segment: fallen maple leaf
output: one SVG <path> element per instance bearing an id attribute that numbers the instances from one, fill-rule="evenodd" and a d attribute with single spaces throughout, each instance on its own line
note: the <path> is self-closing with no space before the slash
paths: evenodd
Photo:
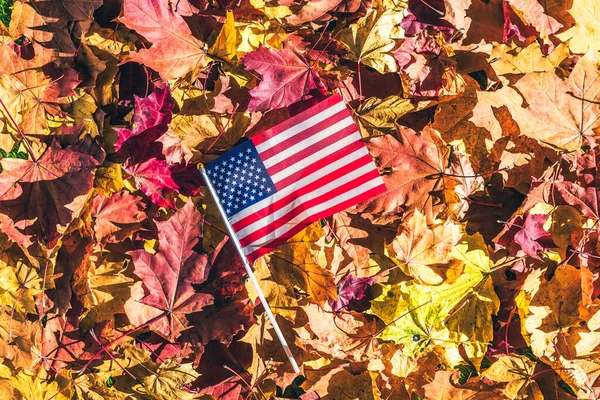
<path id="1" fill-rule="evenodd" d="M 485 371 L 483 376 L 497 382 L 508 382 L 503 393 L 510 398 L 515 398 L 542 399 L 544 398 L 537 383 L 531 379 L 534 373 L 535 363 L 526 357 L 517 355 L 508 355 L 500 358 Z"/>
<path id="2" fill-rule="evenodd" d="M 339 36 L 339 40 L 346 45 L 351 52 L 352 56 L 352 60 L 370 67 L 381 73 L 391 72 L 395 72 L 397 68 L 394 58 L 389 52 L 394 48 L 396 39 L 402 38 L 402 31 L 400 27 L 400 22 L 402 17 L 401 13 L 394 10 L 380 11 L 372 9 L 369 13 L 360 19 L 353 25 L 341 32 Z"/>
<path id="3" fill-rule="evenodd" d="M 276 251 L 266 258 L 268 264 L 273 277 L 278 284 L 283 285 L 291 289 L 293 285 L 297 286 L 308 293 L 318 304 L 322 304 L 329 300 L 337 301 L 337 292 L 331 271 L 327 269 L 326 252 L 327 248 L 322 243 L 322 230 L 317 224 L 313 224 L 288 240 L 285 244 L 278 247 Z"/>
<path id="4" fill-rule="evenodd" d="M 512 220 L 505 229 L 504 233 L 497 238 L 496 242 L 501 245 L 506 247 L 509 243 L 514 242 L 519 245 L 525 254 L 535 258 L 540 259 L 539 252 L 544 251 L 555 246 L 551 236 L 543 227 L 544 224 L 548 218 L 548 215 L 540 214 L 528 214 L 526 217 L 518 216 Z"/>
<path id="5" fill-rule="evenodd" d="M 577 175 L 575 181 L 567 180 L 559 180 L 551 185 L 555 190 L 557 197 L 561 199 L 566 203 L 571 205 L 579 209 L 583 215 L 589 218 L 600 219 L 600 192 L 598 191 L 600 175 L 597 170 L 600 149 L 596 148 L 590 150 L 583 154 L 576 157 L 575 162 Z M 563 163 L 570 163 L 574 161 L 563 156 Z"/>
<path id="6" fill-rule="evenodd" d="M 557 269 L 556 273 L 549 282 L 542 275 L 545 270 L 537 270 L 528 275 L 518 296 L 516 301 L 521 318 L 524 336 L 530 345 L 533 353 L 540 357 L 547 357 L 551 360 L 557 360 L 561 355 L 557 343 L 564 343 L 571 334 L 580 337 L 575 331 L 570 333 L 570 328 L 578 326 L 580 319 L 579 305 L 582 298 L 582 288 L 581 275 L 574 267 L 567 265 Z"/>
<path id="7" fill-rule="evenodd" d="M 515 34 L 519 39 L 524 41 L 529 36 L 539 36 L 547 45 L 553 45 L 549 40 L 549 35 L 556 33 L 563 25 L 550 16 L 546 14 L 543 6 L 536 1 L 528 0 L 507 0 L 503 1 L 505 22 L 504 42 L 508 41 Z"/>
<path id="8" fill-rule="evenodd" d="M 304 305 L 302 309 L 308 319 L 308 326 L 300 334 L 300 341 L 304 347 L 310 348 L 329 359 L 337 359 L 357 361 L 366 360 L 373 357 L 379 347 L 374 337 L 376 333 L 375 321 L 371 320 L 362 313 L 346 312 L 335 314 L 326 310 L 322 310 L 316 305 Z"/>
<path id="9" fill-rule="evenodd" d="M 454 177 L 445 177 L 444 173 L 447 164 L 448 150 L 444 145 L 437 131 L 427 127 L 419 134 L 408 128 L 399 127 L 398 134 L 400 141 L 390 135 L 373 138 L 366 143 L 381 172 L 387 188 L 386 192 L 365 203 L 358 205 L 356 211 L 387 215 L 399 215 L 403 212 L 418 210 L 430 220 L 437 213 L 433 210 L 439 203 L 434 198 L 434 190 L 443 190 L 446 180 L 453 181 Z"/>
<path id="10" fill-rule="evenodd" d="M 288 106 L 300 100 L 309 94 L 310 90 L 323 88 L 317 73 L 306 60 L 292 49 L 287 47 L 282 50 L 275 50 L 262 46 L 256 50 L 246 54 L 241 60 L 247 68 L 252 69 L 260 73 L 262 77 L 258 86 L 249 91 L 251 99 L 247 110 L 254 111 L 264 111 Z"/>
<path id="11" fill-rule="evenodd" d="M 216 40 L 209 50 L 211 55 L 218 57 L 217 58 L 230 61 L 237 57 L 238 33 L 235 27 L 234 14 L 233 12 L 228 10 L 226 14 L 226 19 Z"/>
<path id="12" fill-rule="evenodd" d="M 141 201 L 141 197 L 132 195 L 128 192 L 121 192 L 113 194 L 109 199 L 100 194 L 93 199 L 91 214 L 93 221 L 92 228 L 93 228 L 96 241 L 99 242 L 106 238 L 109 239 L 119 237 L 123 238 L 129 236 L 129 232 L 123 225 L 135 224 L 145 219 L 144 205 Z M 128 233 L 121 232 L 120 235 L 115 235 L 122 230 Z"/>
<path id="13" fill-rule="evenodd" d="M 10 112 L 11 116 L 23 131 L 28 134 L 34 134 L 42 131 L 48 127 L 48 118 L 60 114 L 59 103 L 65 103 L 64 93 L 57 89 L 58 82 L 52 83 L 52 79 L 44 73 L 43 67 L 48 61 L 39 55 L 28 59 L 20 58 L 7 44 L 1 43 L 0 48 L 0 57 L 4 60 L 2 69 L 0 73 L 0 92 L 6 107 L 2 109 L 2 114 Z M 41 46 L 36 44 L 33 48 L 39 54 Z"/>
<path id="14" fill-rule="evenodd" d="M 24 36 L 30 39 L 35 44 L 41 45 L 35 49 L 35 54 L 41 57 L 43 65 L 50 62 L 55 58 L 62 59 L 69 59 L 75 55 L 77 48 L 69 34 L 66 30 L 68 23 L 74 21 L 69 12 L 78 13 L 78 10 L 74 9 L 69 11 L 64 8 L 54 10 L 54 15 L 50 15 L 37 7 L 39 2 L 26 2 L 16 1 L 13 5 L 13 12 L 9 28 L 10 34 L 14 39 Z M 93 5 L 98 4 L 97 0 L 93 0 L 88 4 Z M 53 2 L 45 2 L 47 6 L 53 7 Z"/>
<path id="15" fill-rule="evenodd" d="M 193 156 L 192 152 L 182 139 L 170 130 L 168 130 L 155 141 L 162 143 L 162 152 L 168 164 L 179 164 L 181 163 L 186 164 L 190 162 Z"/>
<path id="16" fill-rule="evenodd" d="M 479 363 L 487 350 L 487 344 L 492 337 L 492 317 L 499 309 L 499 301 L 493 287 L 493 283 L 489 275 L 492 265 L 481 235 L 466 236 L 452 251 L 452 258 L 462 264 L 463 270 L 456 280 L 451 283 L 445 282 L 435 286 L 421 284 L 414 280 L 406 281 L 393 285 L 382 285 L 382 294 L 372 301 L 372 311 L 387 324 L 380 337 L 403 345 L 405 352 L 410 355 L 419 354 L 434 346 L 444 349 L 443 354 L 447 362 L 453 365 L 459 362 L 461 356 L 453 352 L 453 341 L 461 342 L 464 350 L 472 362 Z"/>
<path id="17" fill-rule="evenodd" d="M 456 400 L 454 399 L 464 400 L 468 399 L 475 400 L 502 400 L 506 398 L 502 392 L 501 388 L 488 385 L 479 378 L 475 378 L 475 381 L 467 384 L 461 385 L 460 380 L 460 374 L 456 371 L 435 371 L 435 376 L 433 381 L 424 386 L 426 399 L 435 400 Z"/>
<path id="18" fill-rule="evenodd" d="M 385 134 L 394 134 L 397 129 L 396 121 L 402 116 L 416 109 L 409 99 L 405 99 L 398 96 L 391 96 L 384 99 L 374 98 L 369 98 L 362 102 L 355 114 L 358 125 L 361 129 L 363 136 L 377 136 Z"/>
<path id="19" fill-rule="evenodd" d="M 359 278 L 354 277 L 352 274 L 347 274 L 340 282 L 338 286 L 338 300 L 334 302 L 330 302 L 333 311 L 338 312 L 342 310 L 346 310 L 355 305 L 360 304 L 360 300 L 364 299 L 370 286 L 375 282 L 375 277 Z"/>
<path id="20" fill-rule="evenodd" d="M 397 61 L 404 85 L 408 87 L 415 100 L 436 99 L 442 94 L 456 94 L 446 89 L 454 86 L 462 91 L 462 78 L 457 74 L 454 61 L 450 58 L 453 54 L 451 47 L 446 44 L 442 32 L 434 29 L 420 31 L 417 36 L 406 38 L 400 47 L 393 52 L 394 57 Z"/>
<path id="21" fill-rule="evenodd" d="M 572 5 L 568 12 L 575 20 L 575 25 L 569 29 L 556 35 L 561 41 L 568 42 L 570 48 L 573 53 L 584 54 L 590 49 L 597 49 L 600 44 L 600 31 L 596 23 L 600 17 L 600 8 L 591 0 L 573 0 L 573 3 L 565 3 Z"/>
<path id="22" fill-rule="evenodd" d="M 158 400 L 168 400 L 176 398 L 183 399 L 190 397 L 190 393 L 186 390 L 186 386 L 192 383 L 199 375 L 195 370 L 191 363 L 178 363 L 175 359 L 169 362 L 160 364 L 155 372 L 147 375 L 143 380 L 143 385 L 140 385 L 142 390 L 150 396 Z"/>
<path id="23" fill-rule="evenodd" d="M 169 194 L 173 191 L 180 189 L 173 179 L 171 170 L 167 166 L 166 161 L 153 158 L 138 164 L 133 164 L 127 163 L 123 165 L 124 169 L 134 180 L 137 187 L 149 197 L 151 201 L 158 205 L 170 208 L 174 208 L 174 202 Z"/>
<path id="24" fill-rule="evenodd" d="M 168 125 L 171 120 L 174 101 L 170 94 L 168 87 L 164 88 L 156 88 L 149 96 L 142 98 L 135 96 L 133 120 L 133 130 L 123 128 L 115 129 L 118 134 L 118 138 L 115 144 L 115 150 L 119 151 L 125 142 L 133 138 L 143 135 L 145 136 L 134 142 L 133 146 L 146 144 L 150 144 L 167 131 Z M 150 135 L 147 131 L 154 128 Z"/>
<path id="25" fill-rule="evenodd" d="M 522 134 L 536 139 L 542 144 L 569 151 L 579 149 L 585 145 L 590 145 L 590 138 L 596 135 L 595 131 L 600 127 L 600 122 L 597 116 L 600 111 L 600 106 L 596 100 L 600 91 L 600 73 L 598 69 L 598 58 L 596 53 L 590 52 L 580 59 L 567 79 L 563 80 L 556 75 L 553 71 L 532 73 L 520 79 L 515 85 L 529 104 L 524 113 L 514 115 Z"/>
<path id="26" fill-rule="evenodd" d="M 394 240 L 386 246 L 386 251 L 405 274 L 415 278 L 419 282 L 432 285 L 441 284 L 446 278 L 446 270 L 451 257 L 450 252 L 460 239 L 462 235 L 462 230 L 460 226 L 449 221 L 443 224 L 437 224 L 428 228 L 425 216 L 417 210 L 410 217 L 406 219 Z"/>
<path id="27" fill-rule="evenodd" d="M 191 73 L 194 77 L 207 64 L 205 43 L 193 36 L 190 28 L 181 15 L 176 12 L 170 3 L 158 0 L 143 1 L 139 0 L 125 0 L 123 5 L 124 15 L 120 19 L 124 24 L 138 32 L 154 44 L 148 49 L 142 49 L 129 55 L 127 60 L 142 63 L 159 72 L 164 80 L 174 79 Z"/>
<path id="28" fill-rule="evenodd" d="M 19 235 L 32 236 L 49 247 L 53 247 L 61 234 L 77 214 L 81 211 L 88 193 L 91 189 L 94 180 L 93 171 L 103 161 L 104 155 L 102 151 L 97 155 L 100 159 L 95 158 L 92 154 L 77 151 L 77 147 L 68 147 L 63 149 L 55 143 L 47 149 L 39 159 L 34 161 L 15 158 L 4 158 L 0 160 L 2 171 L 0 175 L 0 213 L 10 219 Z M 15 241 L 20 242 L 20 238 L 12 236 L 14 231 L 5 227 L 6 221 L 0 219 L 0 225 Z"/>
<path id="29" fill-rule="evenodd" d="M 311 0 L 306 3 L 296 12 L 290 16 L 286 17 L 286 21 L 290 24 L 295 26 L 303 24 L 303 23 L 317 20 L 324 16 L 329 11 L 339 6 L 342 0 Z"/>
<path id="30" fill-rule="evenodd" d="M 212 303 L 212 295 L 196 292 L 191 285 L 202 283 L 207 279 L 210 268 L 209 256 L 195 252 L 194 248 L 201 236 L 201 227 L 202 217 L 191 202 L 187 202 L 185 206 L 172 215 L 167 221 L 157 222 L 159 249 L 157 253 L 153 255 L 144 250 L 135 250 L 132 254 L 135 274 L 142 280 L 147 294 L 136 298 L 132 297 L 125 305 L 125 310 L 131 322 L 137 325 L 148 324 L 154 331 L 171 340 L 175 340 L 187 326 L 186 314 L 198 311 Z"/>

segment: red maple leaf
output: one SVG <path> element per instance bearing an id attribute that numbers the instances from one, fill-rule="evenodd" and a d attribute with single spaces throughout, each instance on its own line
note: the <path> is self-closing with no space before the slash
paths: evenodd
<path id="1" fill-rule="evenodd" d="M 118 138 L 115 144 L 115 150 L 119 151 L 123 144 L 132 138 L 149 133 L 145 132 L 154 127 L 157 134 L 152 134 L 153 138 L 145 140 L 153 142 L 168 130 L 168 125 L 172 117 L 172 109 L 174 105 L 174 101 L 170 94 L 168 87 L 163 88 L 156 88 L 149 96 L 142 98 L 134 95 L 135 101 L 134 105 L 133 124 L 134 126 L 132 130 L 124 128 L 115 128 L 118 134 Z"/>
<path id="2" fill-rule="evenodd" d="M 528 214 L 526 218 L 519 216 L 515 217 L 506 227 L 504 233 L 495 241 L 506 248 L 513 241 L 520 246 L 524 253 L 539 260 L 538 252 L 542 251 L 555 246 L 551 236 L 543 227 L 544 224 L 548 218 L 548 215 L 542 214 Z"/>
<path id="3" fill-rule="evenodd" d="M 91 190 L 94 178 L 93 170 L 103 161 L 104 153 L 98 151 L 95 158 L 92 150 L 85 153 L 78 151 L 83 146 L 70 146 L 63 150 L 55 141 L 37 161 L 14 158 L 4 158 L 0 160 L 2 171 L 0 175 L 0 215 L 8 218 L 0 218 L 0 229 L 19 243 L 26 243 L 25 237 L 35 237 L 52 248 L 60 236 L 59 227 L 66 227 L 73 219 L 73 215 L 79 213 L 84 204 L 87 194 Z"/>
<path id="4" fill-rule="evenodd" d="M 139 164 L 132 164 L 129 159 L 123 166 L 125 171 L 133 177 L 137 188 L 139 189 L 150 198 L 150 200 L 159 206 L 174 208 L 174 203 L 170 195 L 170 191 L 178 190 L 180 188 L 173 179 L 169 168 L 165 160 L 161 160 L 152 158 Z"/>
<path id="5" fill-rule="evenodd" d="M 309 94 L 310 90 L 324 88 L 317 73 L 304 58 L 289 48 L 281 50 L 275 50 L 262 46 L 256 50 L 248 53 L 242 60 L 246 67 L 261 73 L 262 78 L 258 86 L 250 90 L 251 99 L 248 107 L 248 111 L 265 111 L 282 107 L 286 107 L 300 100 Z"/>
<path id="6" fill-rule="evenodd" d="M 158 72 L 164 80 L 174 79 L 185 75 L 190 72 L 197 73 L 206 63 L 205 43 L 193 36 L 190 28 L 180 14 L 170 2 L 159 0 L 125 0 L 123 7 L 123 16 L 120 21 L 146 38 L 153 43 L 152 47 L 130 54 L 127 60 L 142 63 Z M 185 15 L 191 10 L 187 6 Z"/>
<path id="7" fill-rule="evenodd" d="M 103 240 L 112 241 L 117 241 L 122 240 L 130 234 L 135 228 L 131 226 L 140 222 L 146 218 L 146 214 L 144 211 L 144 204 L 139 196 L 133 195 L 125 191 L 115 193 L 109 198 L 102 195 L 98 195 L 93 199 L 92 204 L 91 215 L 93 219 L 93 228 L 96 241 L 99 242 Z"/>
<path id="8" fill-rule="evenodd" d="M 146 295 L 136 299 L 135 292 L 125 306 L 126 312 L 132 323 L 139 325 L 148 323 L 153 330 L 173 342 L 188 325 L 185 314 L 199 311 L 214 301 L 212 295 L 196 292 L 191 284 L 200 284 L 207 279 L 210 268 L 209 255 L 197 253 L 194 249 L 202 235 L 201 232 L 202 216 L 194 207 L 193 202 L 189 201 L 186 205 L 180 209 L 166 221 L 157 222 L 159 249 L 155 255 L 143 250 L 136 250 L 132 252 L 134 272 L 142 280 Z"/>

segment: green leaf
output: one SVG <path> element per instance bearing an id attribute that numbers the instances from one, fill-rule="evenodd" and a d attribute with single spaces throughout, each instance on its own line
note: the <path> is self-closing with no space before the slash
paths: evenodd
<path id="1" fill-rule="evenodd" d="M 453 260 L 462 262 L 464 266 L 463 272 L 454 282 L 431 286 L 409 281 L 394 285 L 382 285 L 382 294 L 372 302 L 372 311 L 388 325 L 381 334 L 382 340 L 390 340 L 403 345 L 407 355 L 411 356 L 425 351 L 431 346 L 439 346 L 447 351 L 443 354 L 450 365 L 465 363 L 456 350 L 459 344 L 477 369 L 493 336 L 492 315 L 496 314 L 500 305 L 489 273 L 492 266 L 486 246 L 480 233 L 472 236 L 465 236 L 452 250 Z M 421 340 L 413 340 L 416 334 Z"/>

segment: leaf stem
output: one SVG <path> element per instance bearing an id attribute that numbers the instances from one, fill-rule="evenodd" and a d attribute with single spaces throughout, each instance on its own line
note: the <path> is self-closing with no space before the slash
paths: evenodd
<path id="1" fill-rule="evenodd" d="M 165 312 L 151 319 L 143 324 L 138 326 L 133 329 L 126 332 L 114 339 L 107 343 L 104 347 L 109 347 L 123 338 L 132 334 L 146 327 L 159 320 L 168 314 Z M 82 375 L 92 362 L 99 357 L 101 353 L 106 349 L 102 348 L 101 350 L 94 354 L 90 360 L 77 372 L 78 375 Z"/>
<path id="2" fill-rule="evenodd" d="M 210 145 L 204 154 L 206 155 L 212 148 L 224 133 L 231 121 L 236 111 L 239 106 L 239 102 L 235 107 L 231 113 L 229 118 L 226 123 L 220 131 L 218 136 L 216 138 Z"/>
<path id="3" fill-rule="evenodd" d="M 420 0 L 422 4 L 423 4 L 430 9 L 438 14 L 443 17 L 445 14 L 445 13 L 435 8 L 424 0 Z"/>
<path id="4" fill-rule="evenodd" d="M 0 103 L 4 109 L 4 110 L 14 126 L 20 135 L 22 139 L 25 144 L 29 154 L 34 162 L 38 161 L 37 157 L 36 157 L 29 141 L 23 132 L 14 119 L 12 115 L 9 111 L 2 99 L 0 97 Z"/>
<path id="5" fill-rule="evenodd" d="M 89 381 L 89 378 L 86 377 L 86 379 L 82 380 L 79 382 L 75 382 L 75 380 L 71 381 L 73 382 L 67 386 L 54 394 L 54 395 L 48 398 L 48 400 L 52 400 L 64 392 L 68 390 L 72 387 L 84 382 Z"/>
<path id="6" fill-rule="evenodd" d="M 522 260 L 528 257 L 529 256 L 523 256 L 515 258 L 514 258 L 494 267 L 490 269 L 489 274 L 490 274 L 502 268 L 512 265 L 517 262 Z"/>
<path id="7" fill-rule="evenodd" d="M 360 67 L 361 67 L 360 61 L 361 60 L 357 61 L 357 73 L 359 89 L 359 102 L 362 102 L 363 95 L 362 88 L 362 83 Z"/>
<path id="8" fill-rule="evenodd" d="M 204 223 L 226 236 L 230 236 L 228 235 L 230 234 L 224 231 L 218 227 L 212 224 L 208 221 L 204 220 Z"/>
<path id="9" fill-rule="evenodd" d="M 325 46 L 324 48 L 319 51 L 319 53 L 316 58 L 317 59 L 320 57 L 327 48 L 337 37 L 343 30 L 344 29 L 340 29 L 337 33 L 336 32 Z M 327 28 L 326 26 L 325 30 Z M 311 50 L 312 52 L 312 49 Z"/>
<path id="10" fill-rule="evenodd" d="M 325 34 L 330 22 L 328 20 L 321 34 L 318 39 L 312 47 L 308 52 L 307 55 L 311 55 L 309 54 L 312 53 L 318 44 L 323 38 Z M 310 66 L 311 69 L 317 61 L 318 63 L 318 59 L 321 53 L 320 51 L 319 53 L 315 59 L 312 62 Z"/>

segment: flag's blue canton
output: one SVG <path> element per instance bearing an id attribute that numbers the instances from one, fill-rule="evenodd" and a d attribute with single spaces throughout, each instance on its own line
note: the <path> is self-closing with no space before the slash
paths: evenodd
<path id="1" fill-rule="evenodd" d="M 261 200 L 274 194 L 276 190 L 273 183 L 252 142 L 248 140 L 227 152 L 206 166 L 208 174 L 217 192 L 228 217 L 229 217 Z"/>

